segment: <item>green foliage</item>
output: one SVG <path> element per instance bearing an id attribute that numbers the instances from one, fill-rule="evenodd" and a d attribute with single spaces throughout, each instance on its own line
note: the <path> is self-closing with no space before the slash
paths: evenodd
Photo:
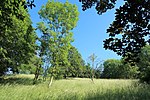
<path id="1" fill-rule="evenodd" d="M 104 62 L 104 66 L 103 77 L 110 78 L 119 78 L 119 67 L 121 66 L 121 62 L 122 61 L 113 59 L 109 59 Z"/>
<path id="2" fill-rule="evenodd" d="M 79 0 L 79 2 L 82 2 L 82 10 L 84 11 L 90 8 L 94 5 L 96 5 L 95 8 L 96 9 L 98 14 L 100 14 L 104 13 L 109 9 L 115 8 L 114 7 L 115 5 L 117 0 L 93 0 L 87 1 L 89 0 Z"/>
<path id="3" fill-rule="evenodd" d="M 150 22 L 149 24 L 150 18 L 150 1 L 148 0 L 139 0 L 131 1 L 133 0 L 128 0 L 125 4 L 118 9 L 116 9 L 116 13 L 115 20 L 110 26 L 107 30 L 107 33 L 109 33 L 109 37 L 111 38 L 105 40 L 104 43 L 104 48 L 112 50 L 117 53 L 117 54 L 122 56 L 125 57 L 128 62 L 138 62 L 139 60 L 138 55 L 140 52 L 142 47 L 143 47 L 147 44 L 145 43 L 149 43 L 149 39 L 145 38 L 149 35 L 150 35 Z"/>
<path id="4" fill-rule="evenodd" d="M 24 6 L 25 10 L 27 7 L 30 7 L 32 9 L 33 7 L 36 7 L 34 3 L 34 0 L 27 0 L 25 1 L 25 0 L 22 0 L 23 3 L 22 5 Z M 27 1 L 27 2 L 26 2 Z"/>
<path id="5" fill-rule="evenodd" d="M 28 13 L 26 9 L 23 8 L 22 4 L 23 3 L 18 0 L 3 0 L 0 4 L 0 43 L 0 66 L 1 64 L 0 71 L 0 75 L 3 75 L 5 71 L 6 71 L 8 67 L 11 67 L 13 72 L 18 72 L 18 69 L 21 64 L 26 63 L 29 61 L 31 56 L 34 55 L 36 46 L 35 43 L 36 39 L 36 35 L 32 26 L 30 25 L 32 24 Z"/>
<path id="6" fill-rule="evenodd" d="M 31 60 L 27 63 L 29 64 L 21 64 L 21 66 L 19 68 L 19 73 L 24 74 L 35 74 L 37 67 L 40 67 L 42 63 L 41 59 L 35 55 L 30 59 Z M 41 71 L 42 73 L 42 68 L 40 68 L 40 74 L 42 74 Z"/>
<path id="7" fill-rule="evenodd" d="M 48 70 L 48 74 L 49 72 L 50 76 L 54 76 L 54 79 L 63 79 L 65 74 L 66 74 L 65 71 L 66 69 L 62 68 L 64 67 L 59 67 L 53 68 L 55 67 L 50 67 Z"/>
<path id="8" fill-rule="evenodd" d="M 137 78 L 138 72 L 139 74 L 138 67 L 136 66 L 132 66 L 129 64 L 124 64 L 124 60 L 109 59 L 105 61 L 103 65 L 104 65 L 104 70 L 102 74 L 102 77 L 107 78 Z"/>
<path id="9" fill-rule="evenodd" d="M 107 30 L 107 33 L 109 33 L 109 38 L 104 41 L 104 48 L 107 49 L 111 50 L 115 52 L 119 55 L 125 57 L 127 62 L 138 62 L 139 60 L 138 55 L 140 52 L 142 47 L 143 47 L 147 44 L 145 43 L 150 43 L 150 39 L 145 37 L 150 36 L 150 0 L 124 0 L 125 2 L 123 6 L 120 6 L 117 10 L 116 8 L 115 17 L 115 21 L 113 21 L 113 22 Z M 78 1 L 82 2 L 82 6 L 83 10 L 85 10 L 92 7 L 92 6 L 96 5 L 95 9 L 97 10 L 98 14 L 100 14 L 104 13 L 108 10 L 114 8 L 115 4 L 117 0 L 80 0 Z"/>
<path id="10" fill-rule="evenodd" d="M 96 79 L 97 77 L 97 79 L 102 77 L 103 65 L 104 64 L 101 64 L 97 66 L 94 70 L 94 75 Z"/>
<path id="11" fill-rule="evenodd" d="M 141 81 L 143 81 L 149 83 L 150 83 L 150 46 L 148 45 L 147 45 L 143 48 L 142 49 L 140 55 L 139 53 L 140 60 L 137 64 L 138 68 L 139 66 L 140 73 L 140 77 Z"/>
<path id="12" fill-rule="evenodd" d="M 39 12 L 40 17 L 42 20 L 42 22 L 39 22 L 37 25 L 38 29 L 42 32 L 42 37 L 40 38 L 41 46 L 40 57 L 41 55 L 43 62 L 44 60 L 44 65 L 45 69 L 48 69 L 48 67 L 53 67 L 52 69 L 54 70 L 59 69 L 63 69 L 68 68 L 70 64 L 68 60 L 68 50 L 70 49 L 71 43 L 73 40 L 72 35 L 73 37 L 73 33 L 70 31 L 76 26 L 78 19 L 79 12 L 78 11 L 76 5 L 73 5 L 68 2 L 65 2 L 64 4 L 60 2 L 48 1 L 46 5 L 42 6 L 41 10 Z M 60 67 L 62 68 L 57 68 Z"/>
<path id="13" fill-rule="evenodd" d="M 85 78 L 92 77 L 90 76 L 92 71 L 91 72 L 91 68 L 90 65 L 85 65 L 85 63 L 81 56 L 81 55 L 75 47 L 71 46 L 71 47 L 68 52 L 68 60 L 70 65 L 67 67 L 68 66 L 63 67 L 59 67 L 53 68 L 55 67 L 50 67 L 48 71 L 49 71 L 50 75 L 56 76 L 53 78 L 57 79 L 60 79 L 68 77 L 80 77 Z"/>
<path id="14" fill-rule="evenodd" d="M 85 69 L 84 68 L 85 65 L 84 60 L 83 60 L 81 55 L 75 47 L 71 46 L 71 48 L 69 50 L 68 54 L 68 58 L 70 65 L 68 70 L 69 76 L 74 77 L 78 77 L 82 76 L 81 73 L 84 72 Z"/>

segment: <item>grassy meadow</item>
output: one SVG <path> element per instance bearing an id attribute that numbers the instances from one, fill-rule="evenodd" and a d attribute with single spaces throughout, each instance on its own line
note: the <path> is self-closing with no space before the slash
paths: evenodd
<path id="1" fill-rule="evenodd" d="M 148 85 L 139 83 L 138 80 L 133 80 L 113 79 L 94 79 L 94 83 L 89 79 L 85 78 L 81 79 L 82 78 L 77 78 L 57 80 L 53 81 L 52 86 L 48 88 L 48 80 L 44 82 L 41 82 L 35 85 L 32 85 L 32 83 L 33 75 L 14 75 L 16 76 L 11 76 L 5 77 L 5 80 L 3 80 L 3 83 L 0 83 L 0 100 L 150 100 L 150 86 Z"/>

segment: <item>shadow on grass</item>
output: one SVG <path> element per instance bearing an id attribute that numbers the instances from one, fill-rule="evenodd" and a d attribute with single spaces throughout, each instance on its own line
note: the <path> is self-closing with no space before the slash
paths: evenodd
<path id="1" fill-rule="evenodd" d="M 134 88 L 130 89 L 126 88 L 128 89 L 116 90 L 117 91 L 109 90 L 104 93 L 98 92 L 97 92 L 94 94 L 89 94 L 86 98 L 85 96 L 85 100 L 150 100 L 150 86 L 146 87 L 142 87 L 144 86 L 140 87 L 135 87 L 135 90 Z"/>
<path id="2" fill-rule="evenodd" d="M 13 85 L 17 84 L 22 85 L 33 85 L 33 79 L 31 78 L 21 78 L 11 77 L 9 78 L 1 78 L 0 81 L 0 85 L 7 85 L 5 84 Z M 38 84 L 42 82 L 39 80 L 35 83 Z"/>

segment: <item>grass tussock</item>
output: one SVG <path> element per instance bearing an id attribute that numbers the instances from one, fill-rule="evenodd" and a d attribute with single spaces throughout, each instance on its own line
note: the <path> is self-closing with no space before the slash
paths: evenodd
<path id="1" fill-rule="evenodd" d="M 19 76 L 7 77 L 7 79 L 12 78 L 18 78 L 23 82 L 18 82 L 11 84 L 10 82 L 6 82 L 6 84 L 0 84 L 0 100 L 149 100 L 150 98 L 150 86 L 145 84 L 141 84 L 137 81 L 139 80 L 122 80 L 116 79 L 112 80 L 102 79 L 96 79 L 95 78 L 94 83 L 89 79 L 84 79 L 76 78 L 70 79 L 64 80 L 66 79 L 60 80 L 55 80 L 50 88 L 48 88 L 48 81 L 39 83 L 40 84 L 35 85 L 27 84 L 23 84 L 24 81 L 25 83 L 28 79 L 29 84 L 31 82 L 32 84 L 33 75 L 31 76 L 21 75 L 23 76 Z"/>

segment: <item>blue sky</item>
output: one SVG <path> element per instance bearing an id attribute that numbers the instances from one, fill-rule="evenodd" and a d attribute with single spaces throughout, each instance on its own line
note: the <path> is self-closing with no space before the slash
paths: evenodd
<path id="1" fill-rule="evenodd" d="M 74 35 L 73 37 L 75 41 L 71 44 L 76 47 L 81 54 L 83 59 L 87 62 L 88 62 L 88 58 L 91 54 L 95 53 L 98 57 L 99 60 L 104 60 L 113 58 L 115 59 L 119 59 L 122 57 L 117 56 L 114 52 L 109 50 L 105 50 L 103 47 L 103 39 L 104 41 L 107 37 L 108 39 L 108 33 L 107 35 L 106 30 L 112 22 L 114 20 L 115 16 L 114 14 L 115 10 L 116 9 L 110 10 L 102 15 L 98 15 L 94 7 L 91 9 L 85 10 L 87 11 L 82 11 L 81 4 L 79 1 L 80 0 L 68 0 L 70 3 L 75 4 L 78 6 L 79 13 L 79 20 L 77 24 L 77 26 L 73 31 Z M 41 21 L 39 17 L 38 12 L 43 4 L 44 6 L 48 0 L 35 0 L 35 3 L 36 7 L 32 9 L 29 9 L 29 14 L 30 12 L 31 19 L 33 23 L 33 26 L 36 27 L 36 23 L 40 22 Z M 117 0 L 120 2 L 117 2 L 116 7 L 118 7 L 123 4 L 122 0 Z M 64 2 L 67 0 L 55 0 L 60 2 Z M 37 33 L 40 37 L 40 34 L 37 30 Z"/>

